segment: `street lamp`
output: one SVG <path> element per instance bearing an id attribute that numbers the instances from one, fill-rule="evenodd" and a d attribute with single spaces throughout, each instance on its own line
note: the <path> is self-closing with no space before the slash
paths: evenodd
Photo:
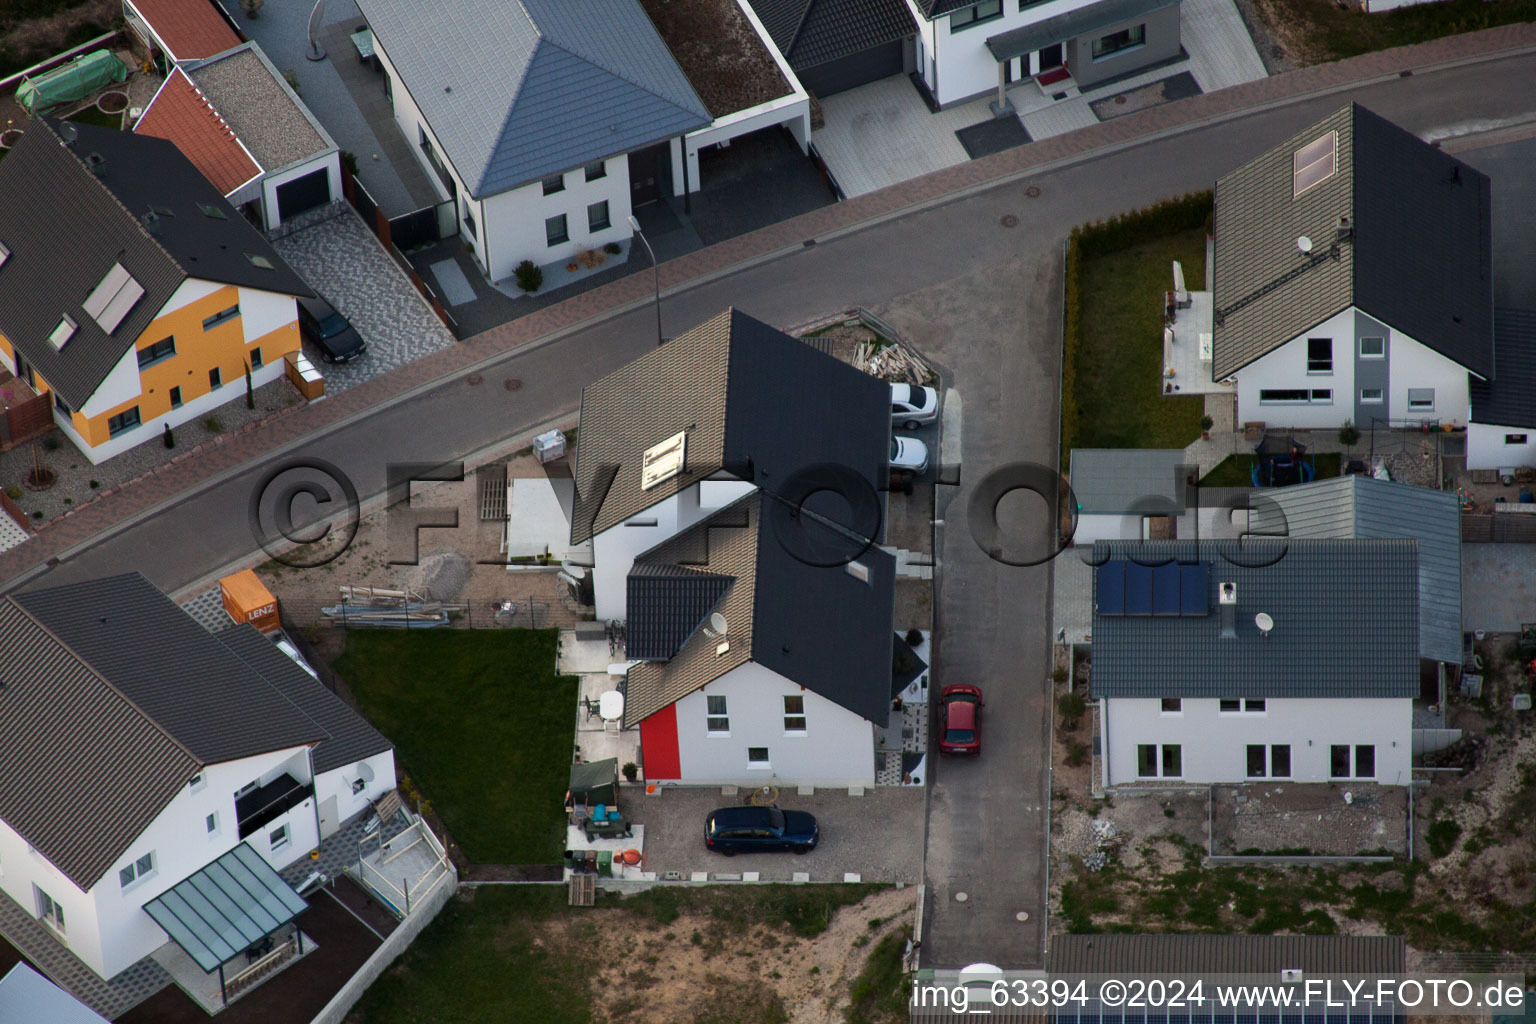
<path id="1" fill-rule="evenodd" d="M 659 269 L 654 252 L 644 234 L 636 217 L 631 214 L 628 218 L 629 226 L 645 247 L 652 261 L 657 329 L 657 344 L 659 348 L 664 342 L 662 331 L 659 282 Z"/>

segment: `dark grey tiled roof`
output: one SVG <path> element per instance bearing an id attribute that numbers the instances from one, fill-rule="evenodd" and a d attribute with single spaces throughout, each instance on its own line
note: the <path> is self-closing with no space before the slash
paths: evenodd
<path id="1" fill-rule="evenodd" d="M 1291 968 L 1311 974 L 1358 975 L 1396 975 L 1405 972 L 1405 942 L 1401 936 L 1353 936 L 1201 935 L 1069 934 L 1052 938 L 1046 970 L 1052 974 L 1107 974 L 1123 976 L 1138 974 L 1175 974 L 1191 978 L 1216 974 L 1275 974 Z"/>
<path id="2" fill-rule="evenodd" d="M 1490 190 L 1488 177 L 1357 104 L 1350 104 L 1218 181 L 1215 194 L 1214 301 L 1217 311 L 1232 310 L 1214 325 L 1213 377 L 1220 380 L 1352 305 L 1483 377 L 1493 374 Z M 1330 131 L 1338 131 L 1337 170 L 1332 177 L 1293 199 L 1293 155 Z M 1311 238 L 1319 261 L 1293 278 L 1285 277 L 1305 260 L 1296 247 L 1299 236 Z M 1333 249 L 1340 216 L 1350 217 L 1354 235 Z"/>
<path id="3" fill-rule="evenodd" d="M 1418 541 L 1419 651 L 1423 658 L 1455 664 L 1462 659 L 1460 510 L 1455 494 L 1367 476 L 1352 475 L 1288 487 L 1253 492 L 1250 527 L 1254 532 L 1301 538 L 1406 538 Z"/>
<path id="4" fill-rule="evenodd" d="M 41 375 L 73 408 L 80 409 L 188 276 L 294 295 L 313 294 L 263 238 L 172 143 L 159 138 L 37 118 L 0 168 L 0 241 L 13 253 L 0 270 L 0 332 L 21 351 Z M 146 291 L 115 331 L 108 335 L 81 306 L 114 264 L 119 262 Z M 67 312 L 78 328 L 63 350 L 56 350 L 47 338 Z M 157 233 L 152 236 L 139 220 L 153 206 L 173 212 L 159 217 Z M 94 175 L 83 161 L 89 154 L 99 154 L 105 161 Z M 258 269 L 244 254 L 265 257 L 274 269 Z M 198 204 L 214 206 L 224 213 L 222 220 L 204 215 Z M 66 146 L 58 132 L 75 133 L 75 141 Z"/>
<path id="5" fill-rule="evenodd" d="M 802 70 L 916 34 L 916 23 L 904 0 L 751 0 L 752 6 L 775 44 L 796 71 Z"/>
<path id="6" fill-rule="evenodd" d="M 1198 467 L 1190 463 L 1183 449 L 1074 449 L 1071 454 L 1069 480 L 1080 514 L 1112 514 L 1142 511 L 1148 514 L 1181 513 L 1185 506 L 1186 479 L 1190 473 L 1198 474 Z"/>
<path id="7" fill-rule="evenodd" d="M 720 471 L 770 489 L 785 483 L 800 469 L 828 462 L 852 469 L 878 490 L 886 480 L 889 439 L 889 385 L 737 310 L 731 308 L 583 389 L 575 472 L 577 495 L 571 540 L 577 544 Z M 647 490 L 641 487 L 641 461 L 646 449 L 680 432 L 687 432 L 684 472 Z M 619 467 L 610 487 L 602 487 L 604 465 Z"/>
<path id="8" fill-rule="evenodd" d="M 1497 309 L 1494 313 L 1495 362 L 1493 379 L 1486 382 L 1473 377 L 1470 381 L 1471 419 L 1477 423 L 1536 429 L 1536 310 Z"/>
<path id="9" fill-rule="evenodd" d="M 1072 10 L 995 35 L 986 40 L 986 45 L 995 60 L 1001 61 L 1024 55 L 1047 46 L 1081 36 L 1094 30 L 1178 4 L 1181 0 L 1101 0 L 1101 2 Z"/>
<path id="10" fill-rule="evenodd" d="M 328 734 L 315 748 L 312 755 L 314 772 L 321 773 L 348 766 L 366 758 L 392 749 L 392 744 L 360 714 L 318 680 L 303 670 L 281 651 L 271 639 L 247 623 L 228 627 L 215 636 L 308 717 Z"/>
<path id="11" fill-rule="evenodd" d="M 519 0 L 461 0 L 451 3 L 423 3 L 418 0 L 360 0 L 358 5 L 374 32 L 376 41 L 474 197 L 481 198 L 711 124 L 712 119 L 637 0 Z"/>
<path id="12" fill-rule="evenodd" d="M 757 663 L 882 726 L 888 721 L 894 636 L 892 631 L 895 567 L 893 556 L 874 547 L 856 559 L 869 573 L 866 583 L 842 567 L 816 568 L 791 555 L 764 519 L 765 504 L 776 500 L 755 492 L 636 559 L 638 564 L 684 566 L 732 579 L 716 603 L 702 612 L 694 625 L 715 610 L 726 619 L 729 648 L 723 656 L 716 652 L 721 639 L 695 631 L 668 662 L 648 662 L 629 670 L 625 712 L 626 727 L 638 722 L 751 659 Z"/>
<path id="13" fill-rule="evenodd" d="M 1091 689 L 1095 697 L 1415 697 L 1419 691 L 1418 592 L 1417 543 L 1412 540 L 1245 539 L 1239 548 L 1237 541 L 1099 542 L 1093 549 L 1095 565 L 1117 558 L 1151 564 L 1168 561 L 1207 563 L 1208 614 L 1201 616 L 1121 616 L 1101 614 L 1099 605 L 1103 568 L 1096 570 Z M 1233 637 L 1222 637 L 1218 589 L 1223 581 L 1237 584 Z M 1254 621 L 1258 613 L 1270 614 L 1275 623 L 1269 636 L 1262 636 Z"/>
<path id="14" fill-rule="evenodd" d="M 974 5 L 978 0 L 915 0 L 919 10 L 930 20 L 952 12 L 961 8 Z"/>
<path id="15" fill-rule="evenodd" d="M 705 618 L 735 578 L 679 565 L 640 562 L 634 565 L 627 579 L 625 654 L 632 659 L 669 661 Z"/>

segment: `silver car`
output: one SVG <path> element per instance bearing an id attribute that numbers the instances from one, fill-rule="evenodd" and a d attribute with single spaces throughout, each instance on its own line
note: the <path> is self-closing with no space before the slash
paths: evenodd
<path id="1" fill-rule="evenodd" d="M 890 450 L 889 463 L 891 468 L 920 475 L 927 470 L 929 463 L 929 455 L 927 447 L 924 442 L 916 438 L 893 435 Z"/>
<path id="2" fill-rule="evenodd" d="M 892 422 L 909 430 L 934 422 L 938 414 L 938 394 L 934 388 L 893 382 L 890 386 Z"/>

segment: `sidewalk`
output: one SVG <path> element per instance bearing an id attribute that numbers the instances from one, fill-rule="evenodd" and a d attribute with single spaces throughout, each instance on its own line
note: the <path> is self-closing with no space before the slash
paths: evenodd
<path id="1" fill-rule="evenodd" d="M 1038 168 L 1264 106 L 1398 74 L 1404 70 L 1536 47 L 1536 22 L 1502 27 L 1308 68 L 1163 105 L 950 168 L 788 220 L 669 261 L 659 268 L 663 291 L 674 291 L 728 274 L 743 264 L 801 249 L 807 239 L 823 239 L 931 202 L 1020 177 Z M 0 580 L 7 581 L 176 495 L 236 468 L 281 445 L 315 434 L 353 415 L 376 409 L 398 396 L 545 337 L 651 299 L 651 275 L 633 274 L 506 324 L 314 405 L 284 411 L 258 428 L 156 472 L 154 476 L 80 510 L 52 520 L 29 541 L 0 555 Z"/>

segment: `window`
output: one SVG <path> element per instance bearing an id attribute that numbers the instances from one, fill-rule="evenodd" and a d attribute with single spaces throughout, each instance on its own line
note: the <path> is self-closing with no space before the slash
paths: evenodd
<path id="1" fill-rule="evenodd" d="M 1182 703 L 1181 698 L 1161 698 L 1161 713 L 1176 714 L 1181 713 L 1182 709 Z"/>
<path id="2" fill-rule="evenodd" d="M 204 215 L 213 219 L 228 220 L 227 216 L 223 210 L 218 206 L 214 204 L 200 202 L 196 205 Z"/>
<path id="3" fill-rule="evenodd" d="M 11 251 L 2 243 L 0 243 L 0 266 L 4 265 L 11 255 Z"/>
<path id="4" fill-rule="evenodd" d="M 1435 390 L 1431 388 L 1409 388 L 1407 394 L 1407 405 L 1410 410 L 1423 411 L 1432 411 L 1435 406 Z"/>
<path id="5" fill-rule="evenodd" d="M 351 790 L 354 795 L 363 793 L 366 788 L 366 782 L 360 778 L 351 782 Z"/>
<path id="6" fill-rule="evenodd" d="M 93 318 L 103 330 L 110 334 L 116 330 L 126 315 L 144 294 L 144 288 L 119 264 L 115 263 L 102 280 L 86 299 L 83 305 L 85 312 Z"/>
<path id="7" fill-rule="evenodd" d="M 170 404 L 173 409 L 181 407 L 183 403 L 182 394 L 180 386 L 170 388 L 169 394 Z"/>
<path id="8" fill-rule="evenodd" d="M 289 826 L 285 824 L 272 831 L 269 835 L 269 847 L 274 853 L 290 844 L 291 839 Z"/>
<path id="9" fill-rule="evenodd" d="M 1139 777 L 1156 777 L 1157 771 L 1157 747 L 1152 744 L 1140 744 L 1137 749 L 1138 753 L 1138 762 L 1137 773 Z"/>
<path id="10" fill-rule="evenodd" d="M 707 731 L 716 734 L 729 734 L 729 723 L 726 697 L 718 695 L 708 695 L 706 699 L 707 707 Z"/>
<path id="11" fill-rule="evenodd" d="M 1182 777 L 1181 745 L 1167 744 L 1161 746 L 1161 772 L 1159 772 L 1159 747 L 1154 744 L 1139 744 L 1137 775 L 1146 778 L 1164 777 L 1169 778 Z"/>
<path id="12" fill-rule="evenodd" d="M 1278 744 L 1270 746 L 1270 775 L 1275 778 L 1288 778 L 1291 774 L 1291 752 L 1289 744 Z"/>
<path id="13" fill-rule="evenodd" d="M 546 219 L 546 238 L 548 246 L 553 246 L 569 241 L 569 236 L 566 215 L 562 214 Z"/>
<path id="14" fill-rule="evenodd" d="M 65 921 L 63 909 L 44 891 L 34 885 L 40 918 L 61 934 L 65 932 Z"/>
<path id="15" fill-rule="evenodd" d="M 275 266 L 270 259 L 265 256 L 246 252 L 244 255 L 247 261 L 252 265 L 260 269 L 271 270 L 275 270 Z"/>
<path id="16" fill-rule="evenodd" d="M 564 184 L 563 174 L 558 174 L 542 179 L 542 194 L 547 196 L 553 194 L 563 191 L 565 187 Z"/>
<path id="17" fill-rule="evenodd" d="M 137 356 L 139 368 L 143 369 L 158 363 L 175 355 L 174 337 L 168 337 L 139 350 Z"/>
<path id="18" fill-rule="evenodd" d="M 1507 445 L 1523 445 L 1527 443 L 1528 436 L 1525 432 L 1524 433 L 1508 434 L 1504 435 L 1504 443 Z"/>
<path id="19" fill-rule="evenodd" d="M 461 205 L 464 211 L 463 222 L 470 235 L 475 236 L 477 232 L 477 225 L 471 208 L 467 199 L 461 199 Z"/>
<path id="20" fill-rule="evenodd" d="M 1241 711 L 1241 701 L 1237 699 L 1221 699 L 1219 705 L 1220 712 L 1225 713 L 1236 713 Z"/>
<path id="21" fill-rule="evenodd" d="M 1182 776 L 1181 744 L 1165 744 L 1162 748 L 1162 776 L 1166 778 L 1177 778 Z"/>
<path id="22" fill-rule="evenodd" d="M 747 754 L 748 768 L 766 768 L 770 767 L 769 758 L 769 750 L 765 747 L 749 747 Z"/>
<path id="23" fill-rule="evenodd" d="M 1333 369 L 1332 350 L 1332 341 L 1328 338 L 1309 338 L 1307 342 L 1308 362 L 1307 369 L 1309 374 L 1331 374 Z"/>
<path id="24" fill-rule="evenodd" d="M 868 566 L 860 562 L 852 561 L 845 566 L 845 570 L 849 575 L 862 582 L 867 583 L 870 581 L 870 572 Z"/>
<path id="25" fill-rule="evenodd" d="M 1385 337 L 1371 336 L 1364 336 L 1359 339 L 1360 355 L 1362 359 L 1380 359 L 1385 357 Z"/>
<path id="26" fill-rule="evenodd" d="M 153 873 L 154 869 L 154 852 L 150 851 L 119 871 L 121 889 L 127 889 L 136 882 Z"/>
<path id="27" fill-rule="evenodd" d="M 1348 745 L 1335 744 L 1330 747 L 1330 777 L 1337 778 L 1349 778 L 1350 758 L 1350 749 Z"/>
<path id="28" fill-rule="evenodd" d="M 259 780 L 253 780 L 240 788 L 235 794 L 236 799 L 256 790 L 259 784 Z"/>
<path id="29" fill-rule="evenodd" d="M 203 328 L 205 332 L 210 330 L 222 324 L 240 316 L 240 310 L 238 304 L 227 308 L 212 316 L 207 318 L 203 322 Z"/>
<path id="30" fill-rule="evenodd" d="M 1360 392 L 1360 402 L 1363 404 L 1379 404 L 1383 402 L 1383 389 L 1379 388 L 1363 388 Z"/>
<path id="31" fill-rule="evenodd" d="M 49 341 L 56 350 L 62 350 L 75 333 L 77 326 L 76 322 L 68 315 L 63 315 L 59 323 L 49 335 Z"/>
<path id="32" fill-rule="evenodd" d="M 1266 774 L 1266 747 L 1261 744 L 1249 744 L 1246 749 L 1246 774 L 1248 778 L 1263 778 Z"/>
<path id="33" fill-rule="evenodd" d="M 212 836 L 216 835 L 218 831 L 217 817 L 217 813 L 211 813 L 205 816 L 205 826 L 207 835 Z"/>
<path id="34" fill-rule="evenodd" d="M 259 369 L 263 366 L 263 357 L 261 348 L 258 347 L 252 350 L 250 357 L 250 367 L 253 371 Z"/>
<path id="35" fill-rule="evenodd" d="M 585 165 L 584 170 L 585 181 L 590 182 L 607 177 L 606 165 L 606 161 L 600 160 Z"/>
<path id="36" fill-rule="evenodd" d="M 1259 393 L 1260 404 L 1332 404 L 1332 389 L 1262 389 Z"/>
<path id="37" fill-rule="evenodd" d="M 109 437 L 115 437 L 126 431 L 139 426 L 141 422 L 139 408 L 135 406 L 108 419 Z"/>
<path id="38" fill-rule="evenodd" d="M 54 392 L 54 404 L 56 409 L 65 416 L 71 416 L 73 411 L 58 392 Z"/>
<path id="39" fill-rule="evenodd" d="M 982 0 L 982 2 L 952 12 L 950 16 L 950 30 L 953 31 L 969 27 L 1002 16 L 1002 0 Z"/>
<path id="40" fill-rule="evenodd" d="M 1145 25 L 1143 24 L 1098 38 L 1092 43 L 1092 56 L 1095 61 L 1110 57 L 1145 44 Z"/>
<path id="41" fill-rule="evenodd" d="M 222 386 L 221 369 L 216 367 L 209 370 L 209 382 L 210 390 L 216 390 Z"/>
<path id="42" fill-rule="evenodd" d="M 1375 764 L 1375 750 L 1374 745 L 1356 745 L 1355 750 L 1355 759 L 1354 774 L 1356 778 L 1374 778 L 1376 773 Z"/>
<path id="43" fill-rule="evenodd" d="M 1293 154 L 1293 198 L 1297 197 L 1329 178 L 1336 172 L 1337 132 L 1331 131 Z"/>
<path id="44" fill-rule="evenodd" d="M 607 229 L 612 226 L 609 210 L 609 202 L 605 200 L 600 202 L 589 204 L 587 208 L 587 214 L 589 226 L 589 231 L 594 232 Z"/>
<path id="45" fill-rule="evenodd" d="M 626 521 L 624 525 L 631 527 L 657 527 L 659 520 L 654 517 L 641 517 L 632 519 Z"/>
<path id="46" fill-rule="evenodd" d="M 804 705 L 804 698 L 800 695 L 786 695 L 784 699 L 784 732 L 789 733 L 805 733 L 807 726 Z"/>
<path id="47" fill-rule="evenodd" d="M 1263 713 L 1266 709 L 1266 699 L 1245 699 L 1244 704 L 1244 711 L 1248 713 Z"/>
<path id="48" fill-rule="evenodd" d="M 197 792 L 202 790 L 206 783 L 206 778 L 204 773 L 198 773 L 189 780 L 188 787 L 193 792 Z"/>

